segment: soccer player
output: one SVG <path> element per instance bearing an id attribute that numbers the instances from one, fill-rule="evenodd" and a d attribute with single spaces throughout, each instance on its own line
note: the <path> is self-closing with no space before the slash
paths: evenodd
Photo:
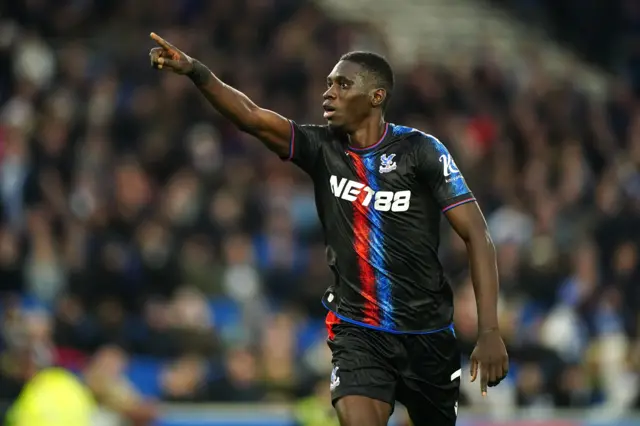
<path id="1" fill-rule="evenodd" d="M 335 283 L 326 291 L 323 301 L 328 310 L 327 322 L 333 366 L 330 385 L 333 403 L 342 426 L 382 426 L 387 424 L 396 400 L 406 406 L 414 425 L 446 426 L 455 424 L 461 372 L 460 355 L 453 329 L 453 295 L 438 258 L 440 216 L 442 211 L 467 246 L 478 314 L 478 340 L 471 357 L 471 381 L 480 376 L 480 390 L 485 396 L 488 387 L 497 385 L 508 373 L 508 357 L 498 329 L 497 310 L 498 280 L 494 248 L 483 216 L 471 192 L 446 147 L 436 138 L 418 130 L 384 122 L 384 112 L 393 89 L 394 77 L 390 66 L 382 56 L 366 52 L 346 53 L 329 74 L 323 104 L 327 125 L 301 125 L 257 105 L 241 92 L 223 83 L 203 64 L 187 55 L 152 32 L 151 36 L 159 46 L 150 51 L 151 66 L 188 76 L 213 107 L 242 130 L 256 137 L 283 159 L 293 162 L 310 176 L 314 183 L 317 210 L 324 231 L 328 264 L 335 276 Z"/>

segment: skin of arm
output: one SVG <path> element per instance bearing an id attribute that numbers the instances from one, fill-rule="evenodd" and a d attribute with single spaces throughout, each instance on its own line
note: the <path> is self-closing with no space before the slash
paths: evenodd
<path id="1" fill-rule="evenodd" d="M 195 59 L 190 57 L 156 34 L 151 32 L 151 37 L 159 46 L 152 49 L 149 54 L 152 66 L 160 70 L 164 69 L 189 77 L 203 95 L 213 107 L 240 129 L 258 138 L 271 150 L 283 158 L 289 156 L 292 133 L 292 124 L 289 120 L 274 112 L 260 107 L 240 91 L 224 83 L 202 63 Z"/>
<path id="2" fill-rule="evenodd" d="M 466 246 L 469 259 L 471 275 L 476 299 L 478 318 L 478 333 L 498 329 L 497 303 L 499 287 L 495 248 L 488 231 L 485 219 L 477 203 L 472 202 L 461 205 L 444 213 L 454 230 L 462 239 Z"/>

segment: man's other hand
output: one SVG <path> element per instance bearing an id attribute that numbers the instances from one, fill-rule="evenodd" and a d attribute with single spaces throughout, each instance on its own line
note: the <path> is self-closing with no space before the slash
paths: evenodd
<path id="1" fill-rule="evenodd" d="M 480 384 L 482 395 L 486 397 L 487 387 L 497 386 L 507 375 L 509 367 L 509 363 L 507 351 L 498 329 L 484 331 L 479 335 L 477 343 L 471 355 L 471 381 L 475 382 L 480 369 Z"/>

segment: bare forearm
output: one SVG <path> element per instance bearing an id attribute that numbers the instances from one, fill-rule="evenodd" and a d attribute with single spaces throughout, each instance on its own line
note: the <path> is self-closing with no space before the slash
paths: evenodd
<path id="1" fill-rule="evenodd" d="M 186 75 L 190 78 L 213 107 L 242 130 L 257 137 L 270 149 L 284 158 L 291 152 L 291 142 L 293 138 L 293 123 L 278 114 L 268 110 L 260 108 L 245 95 L 239 91 L 225 84 L 219 79 L 203 64 L 187 55 L 155 33 L 150 33 L 151 38 L 160 46 L 152 49 L 149 54 L 151 63 L 154 68 L 170 70 L 181 75 Z"/>
<path id="2" fill-rule="evenodd" d="M 469 259 L 471 276 L 476 299 L 478 322 L 478 332 L 481 333 L 489 330 L 498 328 L 498 319 L 497 312 L 498 294 L 499 288 L 495 249 L 493 244 L 488 234 L 485 233 L 469 239 L 466 243 Z"/>
<path id="3" fill-rule="evenodd" d="M 241 92 L 223 82 L 218 78 L 204 65 L 196 60 L 194 63 L 193 71 L 188 75 L 203 95 L 216 110 L 243 130 L 250 131 L 258 126 L 256 118 L 257 105 Z"/>
<path id="4" fill-rule="evenodd" d="M 186 73 L 210 104 L 224 116 L 231 121 L 240 129 L 258 138 L 270 149 L 282 157 L 288 156 L 290 149 L 290 144 L 292 136 L 292 125 L 287 119 L 274 112 L 259 107 L 244 94 L 238 90 L 226 84 L 216 77 L 208 68 L 194 59 L 192 71 Z"/>

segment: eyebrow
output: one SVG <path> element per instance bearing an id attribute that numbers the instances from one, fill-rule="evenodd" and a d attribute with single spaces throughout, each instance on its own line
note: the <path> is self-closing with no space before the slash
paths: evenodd
<path id="1" fill-rule="evenodd" d="M 355 81 L 346 77 L 347 76 L 341 75 L 337 75 L 334 77 L 333 78 L 330 74 L 328 77 L 327 75 L 327 81 L 340 81 L 350 83 L 355 83 Z"/>

